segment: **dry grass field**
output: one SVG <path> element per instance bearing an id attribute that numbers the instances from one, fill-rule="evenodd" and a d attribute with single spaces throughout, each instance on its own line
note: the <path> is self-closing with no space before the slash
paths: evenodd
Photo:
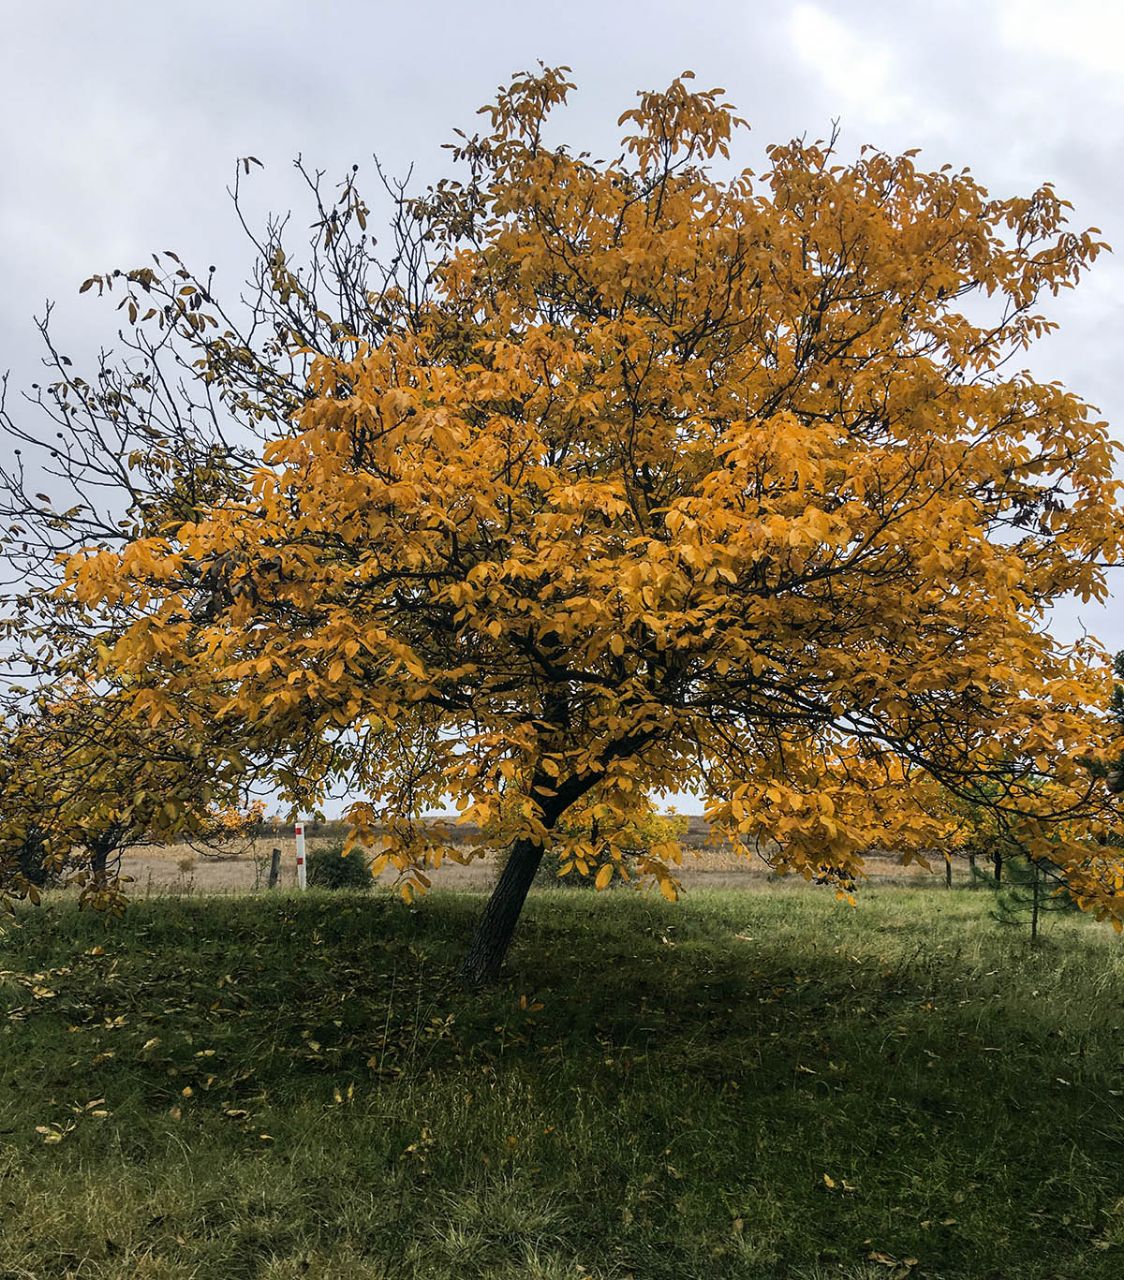
<path id="1" fill-rule="evenodd" d="M 280 835 L 270 835 L 218 853 L 181 845 L 145 847 L 127 854 L 122 862 L 123 874 L 132 878 L 131 896 L 143 897 L 171 893 L 217 894 L 254 892 L 266 888 L 272 848 L 282 849 L 281 887 L 296 886 L 295 847 L 291 834 Z M 694 825 L 686 842 L 681 877 L 685 888 L 736 889 L 759 889 L 776 880 L 763 861 L 746 859 L 726 847 L 707 847 Z M 499 852 L 467 865 L 448 863 L 434 877 L 439 888 L 482 893 L 491 889 L 503 856 Z M 915 864 L 905 867 L 890 855 L 878 855 L 868 858 L 868 874 L 872 883 L 920 886 L 943 882 L 943 862 L 930 872 Z M 337 837 L 309 837 L 308 850 L 339 843 Z M 953 869 L 956 880 L 968 879 L 967 864 L 958 862 Z M 394 871 L 389 870 L 380 881 L 389 888 L 394 882 Z"/>

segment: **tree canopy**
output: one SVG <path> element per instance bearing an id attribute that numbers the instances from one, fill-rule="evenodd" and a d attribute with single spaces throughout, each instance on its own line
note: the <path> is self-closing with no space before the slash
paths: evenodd
<path id="1" fill-rule="evenodd" d="M 219 742 L 191 732 L 179 717 L 138 716 L 132 689 L 90 688 L 70 679 L 10 703 L 0 724 L 0 902 L 5 891 L 35 895 L 36 880 L 63 878 L 82 887 L 82 901 L 119 910 L 125 901 L 118 872 L 122 854 L 135 846 L 175 839 L 211 843 L 243 834 L 263 812 L 260 803 L 245 813 L 245 768 L 232 767 Z"/>
<path id="2" fill-rule="evenodd" d="M 389 256 L 377 257 L 354 174 L 330 197 L 310 175 L 318 215 L 311 259 L 298 260 L 277 221 L 259 238 L 248 322 L 221 307 L 214 282 L 171 260 L 86 282 L 123 297 L 133 356 L 87 384 L 63 367 L 48 404 L 69 439 L 60 469 L 79 490 L 115 432 L 127 506 L 124 523 L 94 515 L 84 497 L 55 517 L 50 600 L 71 611 L 98 654 L 89 678 L 115 681 L 135 720 L 158 728 L 168 716 L 219 726 L 295 798 L 346 782 L 360 838 L 382 823 L 391 834 L 381 858 L 420 886 L 447 852 L 417 817 L 446 800 L 513 851 L 469 965 L 475 977 L 494 974 L 545 844 L 592 874 L 649 874 L 675 896 L 675 844 L 626 860 L 621 837 L 654 792 L 697 791 L 715 831 L 775 865 L 851 891 L 871 846 L 919 855 L 953 829 L 949 796 L 981 803 L 1088 908 L 1124 918 L 1123 868 L 1093 838 L 1113 817 L 1100 763 L 1120 753 L 1107 656 L 1093 640 L 1064 645 L 1049 633 L 1050 607 L 1065 596 L 1103 600 L 1124 533 L 1109 427 L 1075 393 L 1019 370 L 1020 353 L 1052 327 L 1043 302 L 1075 284 L 1104 247 L 1096 230 L 1070 231 L 1067 205 L 1048 184 L 1026 197 L 992 197 L 971 174 L 869 149 L 844 162 L 834 140 L 770 146 L 763 173 L 733 166 L 742 124 L 719 90 L 697 89 L 688 74 L 625 111 L 622 155 L 604 163 L 550 140 L 571 86 L 563 68 L 518 75 L 451 150 L 458 173 L 415 198 L 394 185 Z M 597 841 L 563 816 L 579 802 L 596 822 Z"/>

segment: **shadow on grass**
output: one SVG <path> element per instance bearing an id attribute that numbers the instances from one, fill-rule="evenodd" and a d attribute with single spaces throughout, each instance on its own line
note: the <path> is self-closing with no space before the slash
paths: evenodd
<path id="1" fill-rule="evenodd" d="M 632 893 L 544 892 L 530 901 L 503 985 L 468 993 L 449 980 L 482 901 L 438 892 L 412 910 L 389 898 L 336 895 L 144 902 L 114 923 L 53 903 L 0 941 L 0 1003 L 7 1005 L 0 1059 L 0 1185 L 28 1242 L 0 1245 L 0 1269 L 45 1264 L 35 1222 L 52 1205 L 56 1252 L 88 1275 L 290 1275 L 303 1258 L 314 1274 L 430 1276 L 840 1276 L 1049 1277 L 1118 1275 L 1124 1237 L 1119 1060 L 1121 948 L 1085 922 L 1065 922 L 1040 950 L 987 919 L 987 894 L 881 890 L 851 910 L 823 896 L 784 889 L 771 894 L 701 893 L 679 907 Z M 119 1189 L 111 1204 L 98 1198 L 98 1179 Z"/>

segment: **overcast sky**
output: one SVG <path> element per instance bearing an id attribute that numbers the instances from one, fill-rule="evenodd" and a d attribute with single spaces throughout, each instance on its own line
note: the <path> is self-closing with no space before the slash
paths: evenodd
<path id="1" fill-rule="evenodd" d="M 1099 226 L 1121 254 L 1103 257 L 1082 287 L 1053 306 L 1062 327 L 1028 362 L 1038 375 L 1058 379 L 1097 405 L 1124 438 L 1120 304 L 1124 287 L 1124 7 L 1118 0 L 821 0 L 788 4 L 572 0 L 568 5 L 441 0 L 408 4 L 353 0 L 195 0 L 182 6 L 123 0 L 3 0 L 0 56 L 0 364 L 18 388 L 36 379 L 38 351 L 31 317 L 53 298 L 59 336 L 79 364 L 115 332 L 112 306 L 76 289 L 91 272 L 142 264 L 150 251 L 173 248 L 200 271 L 213 262 L 231 288 L 249 262 L 225 193 L 236 157 L 253 153 L 268 166 L 253 175 L 251 201 L 259 211 L 289 209 L 299 198 L 290 162 L 299 153 L 332 176 L 376 153 L 393 174 L 415 162 L 423 180 L 440 172 L 453 127 L 474 128 L 474 112 L 511 73 L 541 61 L 568 64 L 579 87 L 565 118 L 568 141 L 597 155 L 615 154 L 616 118 L 640 88 L 657 88 L 688 67 L 704 85 L 721 85 L 753 127 L 737 160 L 759 166 L 765 145 L 801 134 L 822 137 L 839 117 L 847 153 L 868 142 L 892 151 L 920 146 L 924 164 L 967 165 L 994 194 L 1026 193 L 1047 178 L 1075 205 L 1074 223 Z M 1124 647 L 1124 580 L 1107 608 L 1068 609 L 1057 625 L 1069 636 L 1082 624 L 1113 647 Z"/>

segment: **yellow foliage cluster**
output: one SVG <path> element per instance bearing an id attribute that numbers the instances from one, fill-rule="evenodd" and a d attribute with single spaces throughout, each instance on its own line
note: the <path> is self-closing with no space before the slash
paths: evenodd
<path id="1" fill-rule="evenodd" d="M 994 198 L 970 175 L 868 150 L 846 164 L 823 142 L 771 147 L 766 171 L 715 178 L 706 162 L 729 154 L 740 124 L 718 90 L 697 91 L 685 77 L 626 112 L 623 158 L 604 164 L 544 142 L 545 120 L 571 90 L 562 70 L 518 77 L 486 111 L 489 132 L 456 146 L 469 176 L 440 184 L 414 205 L 435 270 L 423 293 L 389 290 L 379 302 L 397 318 L 378 333 L 351 332 L 345 350 L 313 350 L 305 399 L 266 445 L 248 484 L 115 550 L 92 547 L 68 559 L 64 594 L 105 623 L 97 674 L 123 682 L 138 722 L 157 728 L 186 700 L 269 760 L 290 792 L 340 781 L 370 798 L 352 811 L 359 839 L 380 823 L 390 832 L 383 856 L 418 886 L 449 851 L 414 820 L 447 798 L 494 841 L 572 839 L 571 863 L 593 867 L 588 844 L 559 832 L 576 805 L 593 804 L 604 831 L 624 831 L 650 792 L 696 789 L 716 830 L 786 869 L 848 888 L 872 845 L 919 854 L 954 831 L 945 796 L 982 796 L 1032 851 L 1051 858 L 1085 906 L 1124 915 L 1119 868 L 1094 841 L 1107 799 L 1088 764 L 1121 749 L 1108 718 L 1109 664 L 1093 641 L 1063 647 L 1044 624 L 1059 597 L 1106 598 L 1105 564 L 1120 561 L 1124 532 L 1109 429 L 1077 395 L 1018 370 L 1017 355 L 1049 327 L 1042 300 L 1074 285 L 1104 247 L 1094 231 L 1069 230 L 1066 203 L 1047 185 L 1025 198 Z M 648 862 L 672 895 L 670 842 Z M 611 853 L 594 874 L 605 884 L 621 861 Z"/>

